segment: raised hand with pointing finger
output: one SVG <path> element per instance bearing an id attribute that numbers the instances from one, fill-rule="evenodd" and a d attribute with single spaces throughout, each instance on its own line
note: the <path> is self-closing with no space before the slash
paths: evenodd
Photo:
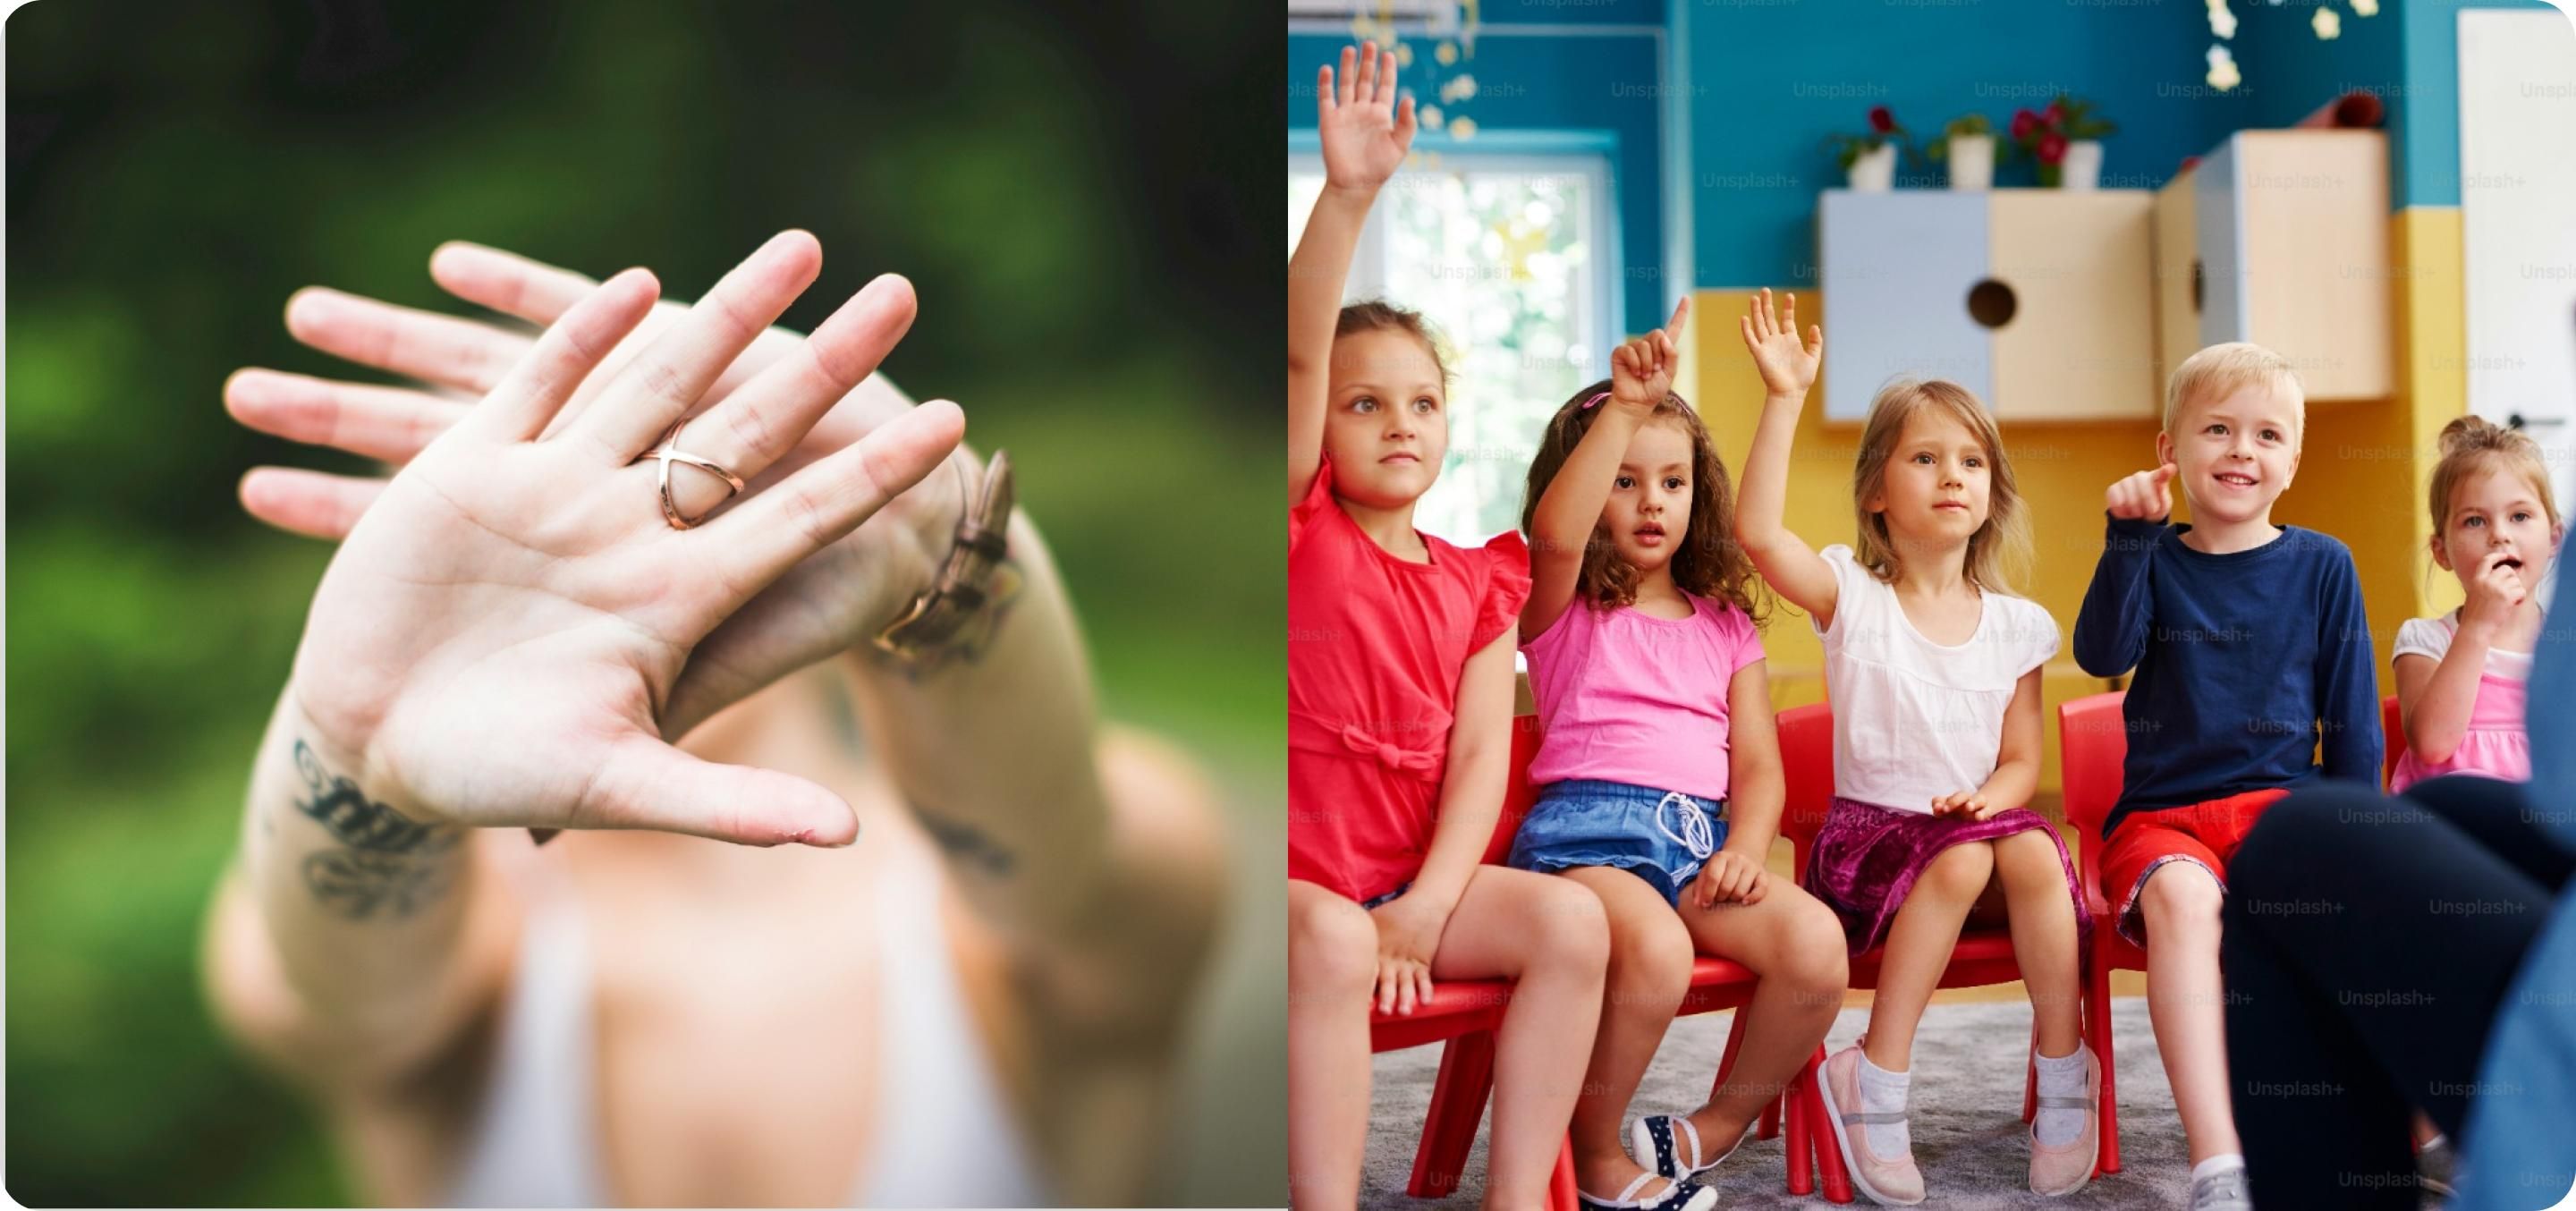
<path id="1" fill-rule="evenodd" d="M 2169 484 L 2179 470 L 2174 463 L 2168 462 L 2152 470 L 2138 472 L 2115 482 L 2106 492 L 2106 507 L 2112 517 L 2127 520 L 2162 521 L 2171 514 Z"/>

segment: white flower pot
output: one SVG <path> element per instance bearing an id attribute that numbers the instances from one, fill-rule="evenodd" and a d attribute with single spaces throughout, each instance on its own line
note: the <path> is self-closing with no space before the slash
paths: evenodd
<path id="1" fill-rule="evenodd" d="M 1857 157 L 1847 172 L 1849 188 L 1857 192 L 1887 192 L 1891 190 L 1895 171 L 1897 150 L 1892 141 Z"/>
<path id="2" fill-rule="evenodd" d="M 2068 142 L 2061 165 L 2061 188 L 2072 190 L 2092 190 L 2098 188 L 2103 158 L 2103 148 L 2098 140 L 2076 140 Z"/>
<path id="3" fill-rule="evenodd" d="M 1949 166 L 1949 188 L 1958 191 L 1983 191 L 1991 188 L 1995 141 L 1994 135 L 1963 135 L 1952 135 L 1947 139 Z"/>

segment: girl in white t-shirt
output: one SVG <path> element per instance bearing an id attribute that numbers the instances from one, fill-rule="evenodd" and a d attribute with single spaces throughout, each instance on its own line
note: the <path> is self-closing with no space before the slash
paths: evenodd
<path id="1" fill-rule="evenodd" d="M 2513 782 L 2530 778 L 2530 749 L 2524 729 L 2525 688 L 2544 614 L 2535 590 L 2564 533 L 2554 505 L 2548 469 L 2531 437 L 2471 415 L 2448 423 L 2440 438 L 2441 457 L 2431 481 L 2433 559 L 2460 579 L 2467 603 L 2443 616 L 2409 620 L 2399 627 L 2393 657 L 2406 749 L 2390 775 L 2390 791 L 2400 794 L 2416 782 L 2445 773 L 2470 773 Z"/>
<path id="2" fill-rule="evenodd" d="M 1824 642 L 1828 695 L 1834 706 L 1835 797 L 1811 852 L 1806 885 L 1841 913 L 1853 952 L 1885 944 L 1867 1033 L 1825 1063 L 1821 1085 L 1836 1141 L 1857 1188 L 1878 1204 L 1917 1204 L 1926 1193 L 1911 1156 L 1905 1116 L 1913 1032 L 1972 910 L 2002 902 L 2034 1011 L 2039 1111 L 2033 1126 L 2030 1187 L 2041 1194 L 2067 1194 L 2088 1182 L 2097 1158 L 2100 1064 L 2080 1040 L 2081 945 L 2090 925 L 2064 845 L 2045 819 L 2024 807 L 2036 785 L 2042 750 L 2040 668 L 2059 648 L 2058 628 L 2042 607 L 2004 591 L 2006 555 L 2027 555 L 2027 518 L 1991 416 L 1968 390 L 1947 381 L 1898 380 L 1878 392 L 1862 434 L 1853 482 L 1859 541 L 1816 552 L 1782 526 L 1793 433 L 1821 357 L 1821 330 L 1800 343 L 1791 304 L 1776 318 L 1766 289 L 1740 324 L 1768 393 L 1744 473 L 1736 533 L 1775 592 L 1807 613 Z"/>

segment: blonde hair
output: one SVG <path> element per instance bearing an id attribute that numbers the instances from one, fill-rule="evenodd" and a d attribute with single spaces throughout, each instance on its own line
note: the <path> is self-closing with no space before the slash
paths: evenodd
<path id="1" fill-rule="evenodd" d="M 2560 521 L 2553 499 L 2549 471 L 2538 444 L 2524 432 L 2498 425 L 2476 415 L 2466 415 L 2449 422 L 2438 436 L 2440 459 L 2432 472 L 2429 502 L 2434 534 L 2442 535 L 2454 492 L 2475 475 L 2498 467 L 2520 474 L 2531 488 L 2553 527 Z"/>
<path id="2" fill-rule="evenodd" d="M 1882 388 L 1872 402 L 1861 438 L 1852 484 L 1857 522 L 1856 561 L 1883 582 L 1893 582 L 1902 572 L 1902 561 L 1882 513 L 1869 511 L 1867 501 L 1883 489 L 1887 464 L 1907 422 L 1921 410 L 1936 410 L 1958 420 L 1982 447 L 1990 466 L 1989 517 L 1968 540 L 1964 569 L 1967 580 L 1981 590 L 2009 591 L 2029 562 L 2031 542 L 2029 524 L 2010 464 L 1992 416 L 1971 391 L 1951 381 L 1901 378 Z"/>
<path id="3" fill-rule="evenodd" d="M 2247 342 L 2229 342 L 2203 348 L 2186 359 L 2168 379 L 2162 429 L 2169 434 L 2175 431 L 2185 402 L 2203 398 L 2221 398 L 2247 385 L 2263 385 L 2288 396 L 2300 436 L 2304 435 L 2304 390 L 2288 359 L 2265 347 Z"/>

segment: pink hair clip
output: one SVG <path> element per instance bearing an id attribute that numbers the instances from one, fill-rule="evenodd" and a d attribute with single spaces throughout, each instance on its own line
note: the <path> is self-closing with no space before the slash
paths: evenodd
<path id="1" fill-rule="evenodd" d="M 1612 392 L 1604 391 L 1596 394 L 1582 404 L 1580 410 L 1589 410 L 1610 397 Z"/>

